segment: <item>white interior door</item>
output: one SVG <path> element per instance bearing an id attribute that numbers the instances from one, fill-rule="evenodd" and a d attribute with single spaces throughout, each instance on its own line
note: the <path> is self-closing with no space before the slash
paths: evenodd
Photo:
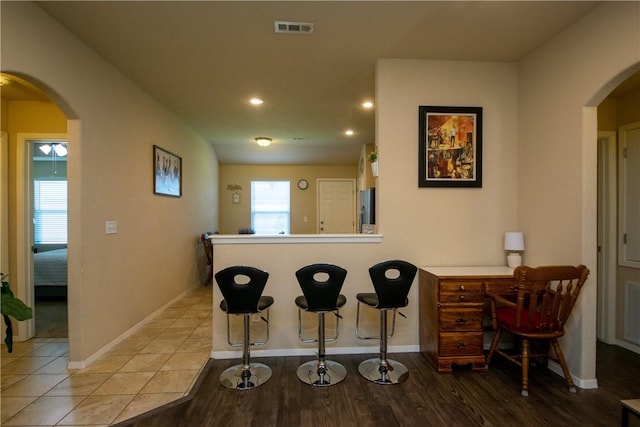
<path id="1" fill-rule="evenodd" d="M 615 344 L 616 308 L 616 271 L 617 267 L 616 248 L 617 219 L 616 170 L 616 132 L 598 132 L 598 230 L 597 237 L 598 241 L 597 260 L 597 338 L 608 344 Z"/>
<path id="2" fill-rule="evenodd" d="M 33 254 L 32 250 L 33 242 L 33 165 L 32 157 L 33 153 L 33 143 L 39 141 L 67 141 L 67 134 L 18 133 L 16 137 L 17 141 L 16 160 L 17 176 L 23 178 L 17 180 L 16 205 L 17 263 L 18 269 L 21 273 L 15 281 L 18 297 L 31 307 L 35 308 L 35 297 L 33 268 Z M 14 328 L 14 341 L 25 341 L 35 335 L 35 312 L 34 318 L 18 323 L 16 330 Z"/>
<path id="3" fill-rule="evenodd" d="M 356 232 L 356 220 L 355 179 L 318 179 L 318 234 L 350 234 Z"/>
<path id="4" fill-rule="evenodd" d="M 9 273 L 8 258 L 8 173 L 8 140 L 6 132 L 2 132 L 0 142 L 0 272 Z"/>

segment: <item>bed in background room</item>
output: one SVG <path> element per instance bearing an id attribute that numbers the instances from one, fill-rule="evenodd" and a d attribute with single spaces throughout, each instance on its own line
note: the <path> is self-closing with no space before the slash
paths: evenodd
<path id="1" fill-rule="evenodd" d="M 41 298 L 67 298 L 67 248 L 59 249 L 45 251 L 40 251 L 34 254 L 34 275 L 35 295 L 36 299 Z"/>

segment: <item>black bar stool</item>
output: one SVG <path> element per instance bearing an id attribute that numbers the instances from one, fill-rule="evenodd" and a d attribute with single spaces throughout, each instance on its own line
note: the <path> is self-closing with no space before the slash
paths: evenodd
<path id="1" fill-rule="evenodd" d="M 220 383 L 227 388 L 239 390 L 248 390 L 259 386 L 265 383 L 270 379 L 272 372 L 270 368 L 263 364 L 250 362 L 250 346 L 264 344 L 268 341 L 269 333 L 268 315 L 270 306 L 275 302 L 271 296 L 261 296 L 270 274 L 259 269 L 248 266 L 233 266 L 224 269 L 215 274 L 215 279 L 224 298 L 219 307 L 227 313 L 227 337 L 229 345 L 233 347 L 243 346 L 242 364 L 228 368 L 220 376 Z M 266 318 L 261 315 L 261 319 L 266 322 L 266 336 L 264 340 L 259 342 L 250 340 L 250 318 L 252 314 L 260 313 L 266 309 Z M 243 315 L 243 341 L 239 343 L 232 343 L 230 335 L 230 322 L 229 315 Z"/>
<path id="2" fill-rule="evenodd" d="M 298 378 L 304 383 L 316 386 L 330 386 L 338 383 L 346 377 L 346 370 L 344 366 L 336 362 L 325 359 L 325 343 L 335 341 L 338 337 L 339 321 L 340 317 L 339 310 L 346 302 L 346 297 L 340 293 L 342 287 L 347 274 L 346 270 L 338 266 L 330 264 L 313 264 L 302 268 L 296 272 L 297 279 L 304 295 L 296 297 L 295 302 L 299 310 L 299 337 L 302 342 L 318 342 L 318 359 L 301 364 L 297 371 Z M 301 314 L 302 310 L 318 313 L 318 338 L 304 338 L 302 331 L 302 319 Z M 324 314 L 332 311 L 337 316 L 335 334 L 332 338 L 325 338 L 325 321 Z"/>
<path id="3" fill-rule="evenodd" d="M 380 339 L 380 357 L 369 359 L 360 364 L 358 370 L 363 377 L 378 384 L 396 384 L 405 380 L 408 376 L 408 369 L 401 363 L 387 358 L 387 338 L 393 336 L 395 329 L 395 320 L 397 309 L 408 306 L 407 296 L 417 272 L 417 267 L 405 261 L 399 260 L 391 260 L 376 264 L 368 270 L 376 293 L 358 293 L 356 297 L 358 301 L 356 321 L 356 336 L 360 339 Z M 380 310 L 380 336 L 361 336 L 359 331 L 360 313 L 360 303 Z M 391 332 L 388 336 L 387 327 L 387 314 L 388 310 L 393 310 L 393 320 Z M 398 312 L 401 316 L 405 317 L 402 313 Z"/>

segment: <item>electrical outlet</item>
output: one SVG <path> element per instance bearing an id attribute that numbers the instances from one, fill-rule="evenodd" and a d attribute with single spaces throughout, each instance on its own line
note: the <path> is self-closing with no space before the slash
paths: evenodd
<path id="1" fill-rule="evenodd" d="M 105 234 L 116 234 L 117 232 L 117 221 L 106 221 L 105 226 Z"/>

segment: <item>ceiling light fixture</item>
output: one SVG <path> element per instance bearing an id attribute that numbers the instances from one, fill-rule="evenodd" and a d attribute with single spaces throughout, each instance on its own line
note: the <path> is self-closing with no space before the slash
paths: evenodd
<path id="1" fill-rule="evenodd" d="M 55 144 L 53 148 L 56 155 L 62 157 L 66 156 L 68 152 L 66 146 L 65 146 L 62 144 Z"/>
<path id="2" fill-rule="evenodd" d="M 57 176 L 57 157 L 66 157 L 68 153 L 66 143 L 53 143 L 46 143 L 37 145 L 38 149 L 46 156 L 51 158 L 52 173 Z"/>
<path id="3" fill-rule="evenodd" d="M 369 109 L 373 108 L 374 105 L 372 101 L 366 101 L 361 104 L 363 108 Z"/>
<path id="4" fill-rule="evenodd" d="M 354 135 L 355 132 L 354 131 L 349 129 L 350 130 L 346 130 L 345 133 L 345 135 L 350 136 Z"/>
<path id="5" fill-rule="evenodd" d="M 259 137 L 255 138 L 255 140 L 258 145 L 262 147 L 266 147 L 270 145 L 272 141 L 272 139 L 267 137 Z"/>
<path id="6" fill-rule="evenodd" d="M 39 150 L 46 155 L 49 155 L 53 149 L 56 156 L 63 157 L 67 155 L 67 149 L 65 144 L 61 143 L 54 143 L 52 144 L 43 144 L 38 146 Z"/>
<path id="7" fill-rule="evenodd" d="M 264 101 L 262 99 L 258 98 L 251 98 L 250 101 L 251 104 L 254 105 L 260 105 L 264 103 Z"/>

